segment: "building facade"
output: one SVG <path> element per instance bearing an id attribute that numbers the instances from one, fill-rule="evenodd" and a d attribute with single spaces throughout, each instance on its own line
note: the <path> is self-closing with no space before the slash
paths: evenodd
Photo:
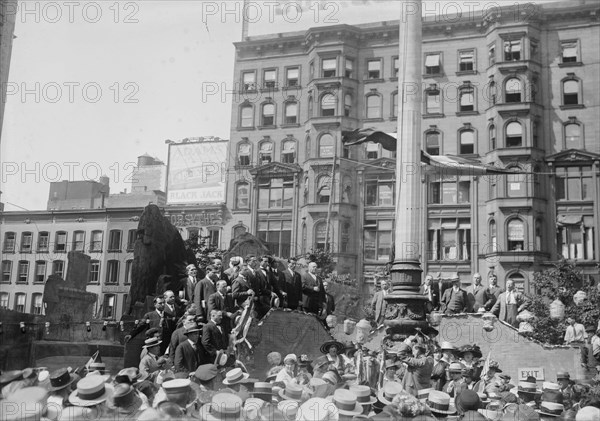
<path id="1" fill-rule="evenodd" d="M 519 168 L 524 174 L 505 176 L 468 176 L 422 175 L 423 203 L 419 211 L 424 213 L 420 256 L 424 272 L 447 279 L 456 274 L 468 285 L 474 272 L 498 275 L 501 284 L 512 278 L 522 290 L 529 291 L 533 273 L 562 258 L 575 259 L 587 277 L 598 280 L 600 171 L 599 64 L 600 35 L 599 5 L 592 1 L 545 4 L 524 10 L 522 5 L 491 9 L 461 19 L 429 16 L 423 23 L 423 85 L 405 87 L 405 95 L 418 88 L 423 94 L 421 147 L 431 155 L 459 155 L 504 168 Z M 265 241 L 275 255 L 289 257 L 328 245 L 336 257 L 339 273 L 349 273 L 368 284 L 377 268 L 390 262 L 395 221 L 395 155 L 376 144 L 343 146 L 341 131 L 370 127 L 386 132 L 396 132 L 398 109 L 398 68 L 403 64 L 398 55 L 398 21 L 351 26 L 347 25 L 313 28 L 307 31 L 250 37 L 236 44 L 234 80 L 238 92 L 232 106 L 227 205 L 233 217 L 224 234 L 234 237 L 247 230 Z"/>

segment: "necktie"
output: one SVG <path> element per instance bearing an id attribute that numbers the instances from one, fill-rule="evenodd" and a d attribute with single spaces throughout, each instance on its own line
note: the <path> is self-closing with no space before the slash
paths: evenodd
<path id="1" fill-rule="evenodd" d="M 222 330 L 221 326 L 217 326 L 217 328 L 221 334 L 223 333 Z"/>

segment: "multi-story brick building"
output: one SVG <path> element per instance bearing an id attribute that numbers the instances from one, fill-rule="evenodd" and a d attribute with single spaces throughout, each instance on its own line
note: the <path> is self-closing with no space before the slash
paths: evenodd
<path id="1" fill-rule="evenodd" d="M 517 167 L 529 174 L 491 177 L 422 177 L 423 201 L 420 211 L 427 214 L 422 227 L 422 266 L 426 274 L 457 274 L 468 284 L 474 272 L 498 274 L 501 284 L 511 278 L 527 292 L 534 272 L 563 257 L 576 260 L 586 275 L 598 278 L 600 173 L 600 85 L 596 82 L 600 73 L 600 6 L 593 0 L 486 9 L 485 13 L 464 14 L 462 18 L 430 15 L 423 23 L 423 86 L 405 88 L 423 90 L 422 148 L 432 155 L 462 155 L 501 167 Z M 370 126 L 385 132 L 397 131 L 398 68 L 404 64 L 398 56 L 398 20 L 368 24 L 311 28 L 306 31 L 247 37 L 236 45 L 234 80 L 240 94 L 233 100 L 227 204 L 233 217 L 226 229 L 226 236 L 248 231 L 263 239 L 277 256 L 291 256 L 330 244 L 338 262 L 338 270 L 368 280 L 375 269 L 390 260 L 395 219 L 395 155 L 374 144 L 343 146 L 341 132 Z"/>

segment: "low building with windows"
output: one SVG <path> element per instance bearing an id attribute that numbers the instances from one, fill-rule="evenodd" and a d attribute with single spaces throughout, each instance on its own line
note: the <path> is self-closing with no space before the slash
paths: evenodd
<path id="1" fill-rule="evenodd" d="M 421 148 L 432 155 L 460 155 L 504 168 L 519 168 L 524 174 L 505 176 L 455 176 L 422 174 L 422 221 L 421 259 L 424 272 L 445 278 L 458 274 L 466 286 L 475 272 L 497 274 L 502 285 L 512 278 L 519 288 L 529 292 L 533 274 L 562 257 L 576 260 L 586 276 L 598 279 L 600 203 L 600 88 L 596 82 L 600 69 L 600 6 L 593 0 L 522 6 L 494 7 L 458 18 L 428 16 L 423 23 L 423 85 L 419 88 L 423 96 Z M 281 34 L 250 36 L 235 44 L 235 94 L 232 107 L 227 203 L 233 219 L 225 226 L 225 236 L 234 237 L 247 230 L 265 241 L 274 255 L 289 257 L 329 245 L 335 255 L 340 273 L 350 273 L 368 284 L 378 267 L 387 264 L 392 254 L 395 220 L 396 187 L 395 154 L 374 143 L 347 147 L 341 141 L 341 131 L 370 127 L 386 132 L 397 131 L 398 71 L 403 59 L 398 57 L 398 21 L 356 25 L 337 25 Z"/>

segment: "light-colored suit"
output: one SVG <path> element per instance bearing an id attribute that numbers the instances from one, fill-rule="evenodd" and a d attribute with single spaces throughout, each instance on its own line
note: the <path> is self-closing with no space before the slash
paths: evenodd
<path id="1" fill-rule="evenodd" d="M 507 293 L 506 291 L 499 295 L 499 296 L 491 311 L 491 312 L 497 316 L 499 320 L 503 321 L 507 321 Z M 513 293 L 516 303 L 517 309 L 517 313 L 519 313 L 529 306 L 530 300 L 523 294 L 513 289 Z"/>
<path id="2" fill-rule="evenodd" d="M 385 317 L 385 313 L 387 305 L 387 301 L 384 299 L 387 294 L 389 294 L 389 290 L 387 293 L 380 289 L 374 296 L 371 303 L 371 307 L 374 311 L 374 317 L 377 323 L 382 324 Z"/>
<path id="3" fill-rule="evenodd" d="M 144 373 L 150 375 L 153 379 L 153 373 L 157 372 L 160 368 L 160 367 L 155 356 L 149 353 L 147 353 L 141 360 L 139 365 L 139 369 L 140 373 Z"/>

